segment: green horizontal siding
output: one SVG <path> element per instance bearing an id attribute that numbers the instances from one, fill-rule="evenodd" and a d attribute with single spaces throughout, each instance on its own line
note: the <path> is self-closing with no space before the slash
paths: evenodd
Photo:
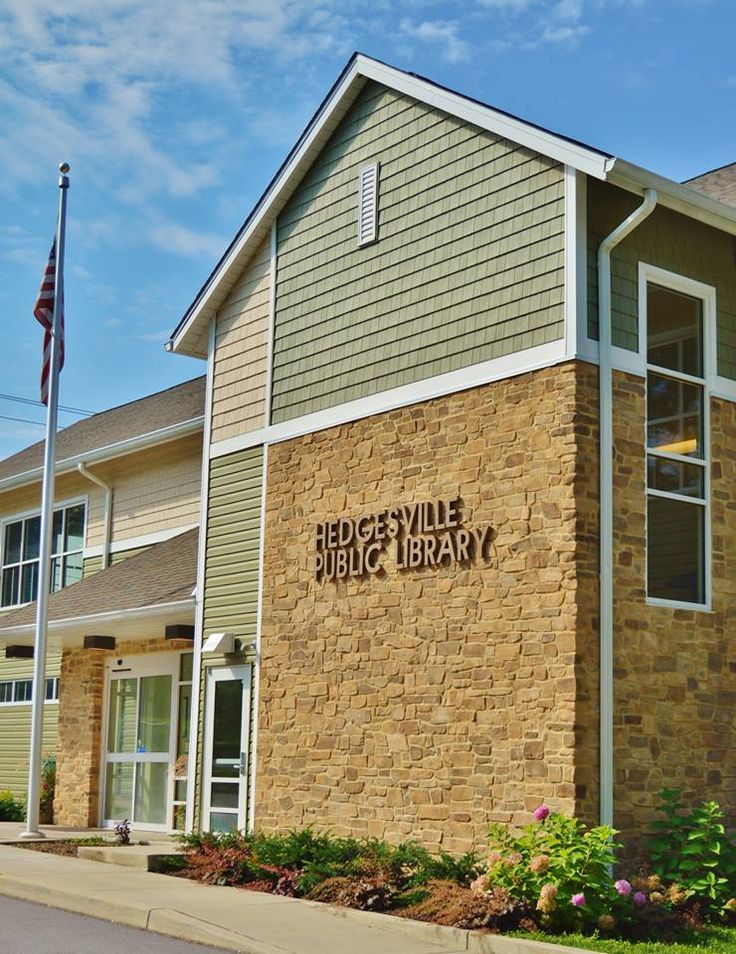
<path id="1" fill-rule="evenodd" d="M 31 704 L 27 703 L 14 705 L 0 705 L 0 790 L 10 790 L 18 797 L 25 797 L 27 793 L 31 718 Z M 44 705 L 43 754 L 52 754 L 56 752 L 58 737 L 58 702 Z M 29 660 L 7 660 L 0 657 L 0 681 L 33 678 L 33 662 Z M 47 677 L 58 676 L 60 671 L 60 654 L 50 652 L 47 658 Z"/>
<path id="2" fill-rule="evenodd" d="M 612 282 L 612 336 L 614 345 L 633 351 L 638 351 L 638 262 L 644 262 L 715 287 L 717 314 L 717 356 L 718 374 L 736 381 L 736 273 L 733 236 L 659 206 L 636 230 L 614 249 L 611 262 Z M 642 199 L 614 187 L 589 179 L 588 192 L 588 335 L 597 339 L 598 290 L 597 285 L 597 252 L 600 241 L 640 203 Z"/>
<path id="3" fill-rule="evenodd" d="M 203 631 L 205 636 L 212 632 L 227 632 L 239 637 L 253 636 L 256 632 L 259 568 L 261 494 L 263 474 L 263 448 L 257 447 L 213 460 L 211 464 L 208 501 Z"/>
<path id="4" fill-rule="evenodd" d="M 369 82 L 319 156 L 279 217 L 272 420 L 277 422 L 561 338 L 563 333 L 564 185 L 562 168 L 552 161 L 378 85 Z M 358 171 L 372 161 L 380 161 L 378 242 L 363 248 L 357 246 Z"/>

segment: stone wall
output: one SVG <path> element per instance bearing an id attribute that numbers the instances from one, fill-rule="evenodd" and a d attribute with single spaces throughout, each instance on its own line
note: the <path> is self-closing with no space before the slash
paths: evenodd
<path id="1" fill-rule="evenodd" d="M 578 520 L 575 496 L 583 487 L 575 473 L 578 430 L 590 425 L 577 419 L 577 370 L 572 362 L 391 412 L 269 447 L 255 824 L 269 830 L 314 823 L 342 833 L 416 839 L 457 852 L 483 843 L 489 821 L 525 822 L 541 800 L 561 810 L 575 811 L 581 793 L 589 798 L 589 772 L 578 781 L 575 751 L 580 736 L 576 698 L 590 704 L 592 689 L 580 686 L 576 670 Z M 314 537 L 316 524 L 340 516 L 354 517 L 404 503 L 460 496 L 467 527 L 491 526 L 490 562 L 397 571 L 388 558 L 385 573 L 328 584 L 314 580 Z"/>
<path id="2" fill-rule="evenodd" d="M 730 809 L 736 808 L 736 728 L 733 721 L 736 696 L 736 655 L 731 638 L 736 612 L 736 404 L 712 398 L 711 403 L 712 516 L 712 612 L 677 609 L 646 604 L 645 471 L 645 381 L 639 377 L 614 372 L 614 821 L 626 840 L 634 846 L 653 818 L 658 794 L 664 787 L 680 787 L 688 803 L 711 797 Z M 580 416 L 593 420 L 597 409 L 597 368 L 580 365 Z M 588 501 L 587 511 L 592 514 L 597 498 L 597 468 L 581 466 L 581 501 Z M 594 599 L 588 614 L 583 614 L 581 589 L 581 642 L 597 640 L 597 585 L 589 587 Z M 597 562 L 597 526 L 592 522 L 581 540 L 581 553 L 587 545 L 589 566 Z M 595 424 L 588 435 L 581 434 L 580 459 L 594 461 L 597 436 Z"/>
<path id="3" fill-rule="evenodd" d="M 59 734 L 57 756 L 57 784 L 54 809 L 55 824 L 93 828 L 99 824 L 100 799 L 102 795 L 101 762 L 103 746 L 105 663 L 111 657 L 187 649 L 192 645 L 187 642 L 152 639 L 148 640 L 121 642 L 113 652 L 84 649 L 66 649 L 62 655 L 59 708 Z"/>

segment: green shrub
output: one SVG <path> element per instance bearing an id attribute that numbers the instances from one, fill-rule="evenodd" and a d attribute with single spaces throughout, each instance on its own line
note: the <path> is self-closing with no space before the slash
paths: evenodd
<path id="1" fill-rule="evenodd" d="M 39 809 L 41 822 L 49 824 L 53 822 L 53 811 L 56 782 L 56 756 L 52 754 L 44 757 L 42 764 L 41 789 Z"/>
<path id="2" fill-rule="evenodd" d="M 537 820 L 516 834 L 507 827 L 498 824 L 491 826 L 489 837 L 491 852 L 487 873 L 473 885 L 478 892 L 500 887 L 511 897 L 530 906 L 545 925 L 554 930 L 597 927 L 611 917 L 616 921 L 634 914 L 633 893 L 627 881 L 614 881 L 611 874 L 619 845 L 614 839 L 616 832 L 605 825 L 588 829 L 580 820 L 550 811 L 542 805 L 536 815 Z"/>
<path id="3" fill-rule="evenodd" d="M 22 822 L 25 818 L 25 807 L 23 802 L 15 797 L 11 791 L 0 791 L 0 821 Z"/>
<path id="4" fill-rule="evenodd" d="M 661 794 L 657 811 L 662 817 L 652 824 L 654 834 L 647 846 L 652 869 L 663 881 L 676 883 L 692 898 L 704 905 L 710 914 L 722 914 L 736 892 L 736 846 L 726 833 L 723 812 L 716 801 L 704 802 L 688 812 L 684 807 L 679 789 L 665 789 Z"/>

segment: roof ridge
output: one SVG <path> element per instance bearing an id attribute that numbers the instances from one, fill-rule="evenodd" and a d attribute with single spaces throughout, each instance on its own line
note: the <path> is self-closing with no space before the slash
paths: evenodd
<path id="1" fill-rule="evenodd" d="M 722 165 L 698 174 L 698 175 L 682 180 L 681 184 L 685 185 L 696 180 L 736 165 L 736 161 L 732 161 Z"/>

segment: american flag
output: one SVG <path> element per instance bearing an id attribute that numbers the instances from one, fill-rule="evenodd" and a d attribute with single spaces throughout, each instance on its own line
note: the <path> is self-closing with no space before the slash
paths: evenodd
<path id="1" fill-rule="evenodd" d="M 46 266 L 33 312 L 35 317 L 44 329 L 43 360 L 41 378 L 41 400 L 43 404 L 48 404 L 49 383 L 51 368 L 53 319 L 56 266 L 56 239 L 54 239 Z M 58 320 L 59 338 L 59 372 L 64 366 L 64 324 L 63 301 L 63 284 L 59 281 L 60 311 Z"/>

